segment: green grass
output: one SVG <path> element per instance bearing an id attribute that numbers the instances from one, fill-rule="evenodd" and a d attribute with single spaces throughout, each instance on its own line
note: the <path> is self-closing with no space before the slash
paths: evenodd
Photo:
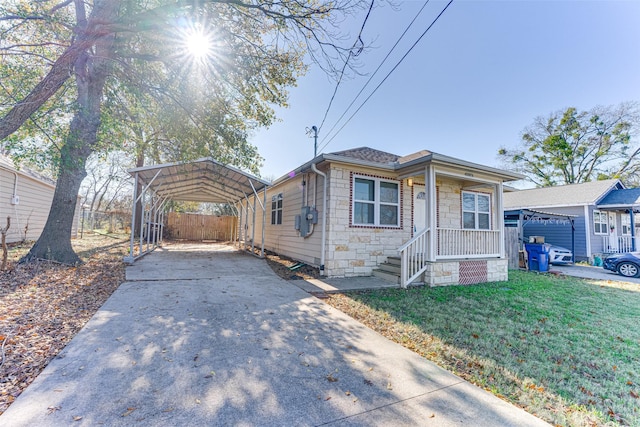
<path id="1" fill-rule="evenodd" d="M 527 272 L 510 271 L 510 280 L 506 282 L 434 288 L 388 289 L 333 296 L 330 303 L 385 335 L 482 387 L 557 425 L 640 425 L 640 285 L 632 286 L 601 282 L 590 283 L 576 278 L 561 278 Z"/>

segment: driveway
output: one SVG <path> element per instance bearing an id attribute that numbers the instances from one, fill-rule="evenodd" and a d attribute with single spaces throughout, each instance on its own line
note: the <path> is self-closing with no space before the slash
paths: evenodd
<path id="1" fill-rule="evenodd" d="M 640 284 L 640 278 L 628 278 L 617 274 L 608 270 L 606 270 L 601 267 L 578 265 L 571 265 L 555 266 L 551 265 L 549 269 L 552 271 L 556 271 L 566 275 L 588 279 L 609 281 Z"/>
<path id="2" fill-rule="evenodd" d="M 277 425 L 316 426 L 427 425 L 440 426 L 540 426 L 548 424 L 441 369 L 412 352 L 388 340 L 274 274 L 264 261 L 236 252 L 226 246 L 174 245 L 155 251 L 127 269 L 127 279 L 85 327 L 0 418 L 1 426 L 129 426 Z"/>

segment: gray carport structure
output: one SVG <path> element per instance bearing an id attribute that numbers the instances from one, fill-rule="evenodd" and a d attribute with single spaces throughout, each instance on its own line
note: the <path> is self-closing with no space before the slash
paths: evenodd
<path id="1" fill-rule="evenodd" d="M 249 221 L 249 211 L 252 210 L 252 221 L 251 252 L 255 250 L 255 226 L 257 209 L 261 209 L 262 232 L 260 257 L 264 257 L 264 234 L 266 218 L 266 191 L 269 183 L 244 171 L 209 158 L 202 158 L 195 161 L 171 163 L 141 167 L 127 170 L 134 178 L 133 200 L 129 256 L 124 257 L 125 262 L 132 263 L 137 259 L 154 250 L 162 241 L 166 206 L 169 201 L 229 204 L 239 219 L 238 232 L 231 233 L 239 244 L 244 243 L 244 249 L 248 249 L 248 239 L 247 232 Z M 135 251 L 136 238 L 134 225 L 137 219 L 141 225 L 138 252 Z M 249 195 L 254 195 L 253 204 L 249 203 Z M 137 212 L 138 201 L 143 207 Z M 264 193 L 261 202 L 259 192 Z"/>

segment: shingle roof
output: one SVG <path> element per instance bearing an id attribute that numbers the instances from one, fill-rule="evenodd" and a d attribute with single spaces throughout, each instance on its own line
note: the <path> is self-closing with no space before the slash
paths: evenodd
<path id="1" fill-rule="evenodd" d="M 336 156 L 350 157 L 350 158 L 384 164 L 390 164 L 399 160 L 399 156 L 394 154 L 366 147 L 361 147 L 337 152 L 329 153 Z"/>
<path id="2" fill-rule="evenodd" d="M 625 206 L 623 205 L 632 206 L 636 206 L 640 205 L 640 188 L 634 188 L 630 189 L 616 189 L 612 191 L 602 200 L 597 205 L 604 206 L 608 205 Z"/>
<path id="3" fill-rule="evenodd" d="M 566 206 L 587 205 L 596 203 L 609 191 L 615 188 L 624 188 L 619 180 L 615 179 L 605 180 L 559 186 L 531 189 L 505 193 L 503 199 L 505 209 L 560 206 Z"/>
<path id="4" fill-rule="evenodd" d="M 21 175 L 30 177 L 40 181 L 51 186 L 55 186 L 56 181 L 44 175 L 23 166 L 18 168 L 14 161 L 10 158 L 0 153 L 0 166 L 7 170 L 10 170 L 11 172 L 15 172 Z"/>

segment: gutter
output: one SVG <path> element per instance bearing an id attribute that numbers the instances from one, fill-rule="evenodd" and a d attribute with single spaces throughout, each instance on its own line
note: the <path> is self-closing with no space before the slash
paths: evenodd
<path id="1" fill-rule="evenodd" d="M 321 256 L 320 275 L 325 277 L 325 263 L 326 241 L 326 223 L 327 213 L 326 209 L 327 203 L 327 175 L 324 173 L 318 170 L 315 163 L 311 163 L 311 168 L 316 174 L 323 177 L 323 194 L 322 201 L 323 205 L 322 210 L 322 222 L 321 245 Z"/>

